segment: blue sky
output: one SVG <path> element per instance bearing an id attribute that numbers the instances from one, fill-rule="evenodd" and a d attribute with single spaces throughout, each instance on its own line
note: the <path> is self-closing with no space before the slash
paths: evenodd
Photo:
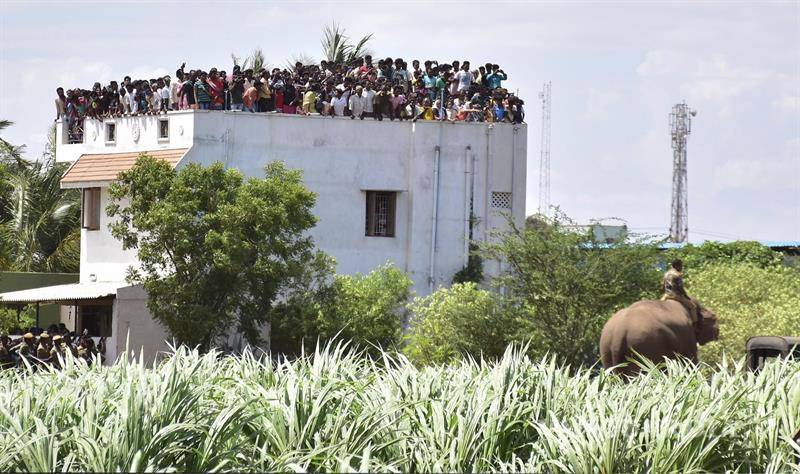
<path id="1" fill-rule="evenodd" d="M 96 2 L 43 3 L 0 1 L 0 117 L 16 123 L 3 137 L 16 144 L 27 144 L 29 159 L 39 155 L 53 114 L 54 88 L 90 87 L 93 82 L 171 73 L 185 60 L 189 68 L 231 67 L 230 52 L 241 56 L 260 46 L 271 64 L 280 65 L 295 54 L 304 53 L 319 59 L 321 28 L 335 19 L 354 37 L 374 32 L 371 46 L 378 56 L 498 63 L 509 73 L 508 86 L 527 99 L 528 145 L 528 211 L 537 210 L 540 121 L 539 91 L 544 80 L 553 81 L 551 199 L 578 222 L 607 217 L 625 218 L 630 227 L 653 233 L 668 232 L 672 161 L 667 118 L 672 105 L 685 99 L 698 112 L 689 141 L 689 225 L 691 241 L 737 239 L 800 240 L 800 2 L 432 2 L 138 2 L 134 3 Z"/>

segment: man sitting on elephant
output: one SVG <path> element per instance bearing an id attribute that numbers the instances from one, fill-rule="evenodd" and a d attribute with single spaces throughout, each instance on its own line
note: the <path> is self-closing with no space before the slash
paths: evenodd
<path id="1" fill-rule="evenodd" d="M 620 310 L 609 318 L 602 330 L 599 347 L 603 366 L 607 368 L 616 367 L 615 371 L 623 374 L 636 375 L 641 367 L 630 360 L 640 357 L 659 363 L 667 359 L 682 357 L 697 363 L 698 344 L 702 345 L 719 338 L 719 324 L 715 314 L 688 297 L 683 287 L 682 262 L 676 260 L 664 276 L 664 294 L 660 300 L 642 300 L 626 308 Z"/>
<path id="2" fill-rule="evenodd" d="M 669 270 L 665 273 L 663 281 L 664 294 L 660 300 L 665 301 L 671 299 L 679 302 L 687 308 L 694 322 L 697 322 L 702 316 L 695 302 L 689 297 L 684 288 L 683 281 L 683 263 L 679 258 L 672 262 Z"/>

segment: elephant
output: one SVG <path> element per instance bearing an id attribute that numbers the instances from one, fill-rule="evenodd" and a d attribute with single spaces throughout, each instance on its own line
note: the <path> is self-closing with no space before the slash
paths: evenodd
<path id="1" fill-rule="evenodd" d="M 615 371 L 622 374 L 636 375 L 640 367 L 634 363 L 618 366 L 636 356 L 634 352 L 656 363 L 681 356 L 697 363 L 698 344 L 702 345 L 717 339 L 719 335 L 719 323 L 716 315 L 693 300 L 700 310 L 701 318 L 695 323 L 687 307 L 678 301 L 671 299 L 664 300 L 642 300 L 617 312 L 609 318 L 602 330 L 599 347 L 603 366 L 607 369 L 618 365 Z"/>

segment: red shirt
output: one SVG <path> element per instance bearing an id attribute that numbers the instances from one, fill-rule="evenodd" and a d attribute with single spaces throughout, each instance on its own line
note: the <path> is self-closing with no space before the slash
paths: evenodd
<path id="1" fill-rule="evenodd" d="M 212 104 L 217 105 L 224 105 L 224 94 L 223 83 L 221 79 L 218 77 L 215 79 L 208 78 L 208 83 L 210 87 L 209 91 L 212 99 Z"/>

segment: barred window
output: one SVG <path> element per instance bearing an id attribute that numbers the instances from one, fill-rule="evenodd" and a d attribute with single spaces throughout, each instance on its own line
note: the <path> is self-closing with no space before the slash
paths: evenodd
<path id="1" fill-rule="evenodd" d="M 386 191 L 366 191 L 366 213 L 365 236 L 395 237 L 395 224 L 396 192 Z"/>
<path id="2" fill-rule="evenodd" d="M 159 140 L 168 140 L 169 138 L 169 120 L 167 119 L 160 119 L 159 122 Z"/>
<path id="3" fill-rule="evenodd" d="M 114 143 L 116 140 L 116 124 L 112 122 L 105 122 L 105 143 Z"/>

